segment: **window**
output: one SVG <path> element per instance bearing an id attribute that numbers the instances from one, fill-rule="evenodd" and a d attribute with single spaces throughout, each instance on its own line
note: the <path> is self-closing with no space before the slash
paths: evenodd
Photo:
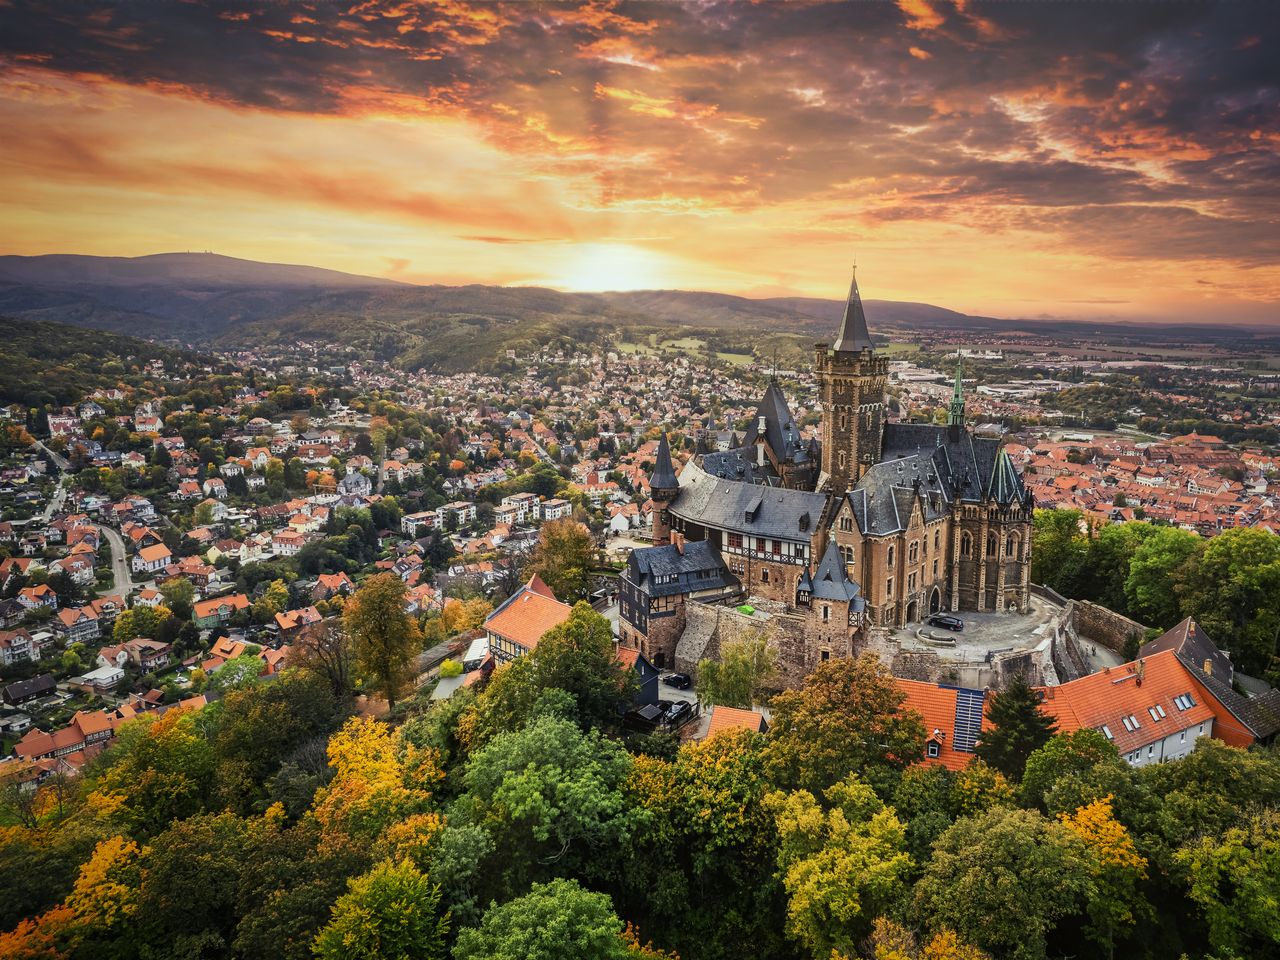
<path id="1" fill-rule="evenodd" d="M 761 572 L 761 583 L 769 583 L 769 572 L 768 568 L 763 568 Z"/>
<path id="2" fill-rule="evenodd" d="M 1181 731 L 1179 734 L 1180 741 L 1178 742 L 1183 743 L 1185 742 L 1185 731 Z"/>
<path id="3" fill-rule="evenodd" d="M 824 623 L 829 622 L 830 618 L 830 609 L 829 605 L 824 604 L 822 607 L 822 618 Z"/>
<path id="4" fill-rule="evenodd" d="M 934 545 L 935 550 L 940 549 L 940 530 L 935 530 Z"/>
<path id="5" fill-rule="evenodd" d="M 936 558 L 933 562 L 933 577 L 936 579 L 938 576 L 938 561 Z"/>
<path id="6" fill-rule="evenodd" d="M 909 574 L 908 587 L 909 592 L 914 592 L 916 588 L 916 582 L 917 574 L 913 572 Z"/>
<path id="7" fill-rule="evenodd" d="M 1204 725 L 1203 723 L 1199 725 L 1198 731 L 1198 735 L 1203 735 L 1204 733 Z"/>
<path id="8" fill-rule="evenodd" d="M 893 568 L 895 557 L 895 549 L 894 545 L 890 545 L 887 552 L 887 568 Z"/>
<path id="9" fill-rule="evenodd" d="M 1100 730 L 1109 741 L 1114 739 L 1113 735 L 1108 726 L 1104 724 L 1100 729 Z"/>
<path id="10" fill-rule="evenodd" d="M 841 548 L 841 553 L 847 566 L 853 566 L 855 563 L 855 555 L 853 547 L 846 546 Z"/>
<path id="11" fill-rule="evenodd" d="M 771 547 L 772 545 L 772 553 L 775 555 L 780 555 L 782 551 L 782 546 L 781 541 L 777 540 L 772 540 Z"/>
<path id="12" fill-rule="evenodd" d="M 937 758 L 939 755 L 939 747 L 938 743 L 934 741 L 930 741 L 927 745 L 927 756 L 931 758 Z"/>
<path id="13" fill-rule="evenodd" d="M 1184 693 L 1174 698 L 1174 703 L 1181 712 L 1187 710 L 1196 705 L 1194 701 L 1189 693 Z"/>
<path id="14" fill-rule="evenodd" d="M 1149 708 L 1148 709 L 1149 714 L 1154 722 L 1158 722 L 1164 715 L 1162 710 L 1158 706 Z"/>
<path id="15" fill-rule="evenodd" d="M 988 534 L 987 545 L 987 557 L 993 557 L 997 554 L 998 548 L 998 539 L 994 533 Z"/>
<path id="16" fill-rule="evenodd" d="M 1153 757 L 1154 755 L 1154 745 L 1148 747 L 1148 758 Z"/>
<path id="17" fill-rule="evenodd" d="M 894 593 L 893 588 L 894 584 L 893 578 L 889 577 L 886 581 L 886 598 L 892 600 Z"/>
<path id="18" fill-rule="evenodd" d="M 839 454 L 839 468 L 842 470 L 846 469 L 847 465 L 847 454 L 842 450 Z"/>
<path id="19" fill-rule="evenodd" d="M 822 649 L 820 653 L 820 657 L 823 662 L 830 661 L 830 651 L 826 649 Z"/>
<path id="20" fill-rule="evenodd" d="M 743 545 L 743 536 L 739 533 L 731 533 L 728 534 L 728 546 L 732 549 L 741 549 Z"/>
<path id="21" fill-rule="evenodd" d="M 962 534 L 961 541 L 961 556 L 967 558 L 971 556 L 972 552 L 972 539 L 969 533 L 966 532 Z"/>
<path id="22" fill-rule="evenodd" d="M 1136 716 L 1132 714 L 1121 719 L 1127 731 L 1133 732 L 1141 728 Z"/>
<path id="23" fill-rule="evenodd" d="M 1006 548 L 1006 555 L 1010 557 L 1018 557 L 1018 552 L 1017 548 L 1018 542 L 1018 538 L 1011 534 L 1008 538 Z"/>

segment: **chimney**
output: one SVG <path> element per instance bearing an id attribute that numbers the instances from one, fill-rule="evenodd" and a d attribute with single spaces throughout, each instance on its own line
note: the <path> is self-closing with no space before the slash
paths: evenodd
<path id="1" fill-rule="evenodd" d="M 672 542 L 680 556 L 684 556 L 685 537 L 681 532 L 674 532 L 672 535 Z"/>
<path id="2" fill-rule="evenodd" d="M 1141 686 L 1143 679 L 1145 668 L 1145 663 L 1144 659 L 1139 659 L 1136 672 L 1136 685 Z"/>
<path id="3" fill-rule="evenodd" d="M 757 456 L 757 466 L 763 466 L 765 459 L 763 438 L 756 442 Z"/>
<path id="4" fill-rule="evenodd" d="M 1212 661 L 1209 659 L 1205 659 L 1203 666 L 1203 671 L 1207 676 L 1212 676 Z"/>

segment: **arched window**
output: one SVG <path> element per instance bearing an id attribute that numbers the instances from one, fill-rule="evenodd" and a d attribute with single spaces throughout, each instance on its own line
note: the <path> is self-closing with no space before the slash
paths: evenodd
<path id="1" fill-rule="evenodd" d="M 847 455 L 845 451 L 841 451 L 838 458 L 839 460 L 839 466 L 841 470 L 845 469 L 847 465 Z"/>
<path id="2" fill-rule="evenodd" d="M 1006 550 L 1006 556 L 1010 558 L 1014 558 L 1021 561 L 1020 539 L 1015 535 L 1011 534 L 1007 539 Z"/>
<path id="3" fill-rule="evenodd" d="M 940 549 L 940 530 L 935 530 L 934 546 L 935 550 Z"/>
<path id="4" fill-rule="evenodd" d="M 972 538 L 968 532 L 962 533 L 960 550 L 961 556 L 967 558 L 972 555 Z"/>
<path id="5" fill-rule="evenodd" d="M 895 549 L 894 545 L 890 545 L 887 554 L 887 565 L 890 569 L 894 566 L 895 554 Z"/>
<path id="6" fill-rule="evenodd" d="M 996 556 L 998 549 L 998 538 L 994 533 L 988 534 L 987 547 L 987 556 L 992 557 Z"/>

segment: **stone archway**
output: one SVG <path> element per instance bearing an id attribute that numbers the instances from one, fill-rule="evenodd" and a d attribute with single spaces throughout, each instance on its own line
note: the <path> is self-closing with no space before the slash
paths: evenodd
<path id="1" fill-rule="evenodd" d="M 906 622 L 911 623 L 916 622 L 919 618 L 919 603 L 915 600 L 911 600 L 908 604 L 906 610 Z"/>
<path id="2" fill-rule="evenodd" d="M 940 589 L 936 586 L 932 592 L 930 597 L 929 610 L 931 614 L 938 613 L 942 608 L 942 601 Z"/>

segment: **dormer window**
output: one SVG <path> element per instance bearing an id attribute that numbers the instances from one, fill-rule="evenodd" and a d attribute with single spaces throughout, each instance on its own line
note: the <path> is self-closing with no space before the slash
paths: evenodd
<path id="1" fill-rule="evenodd" d="M 935 741 L 930 740 L 926 746 L 926 753 L 929 758 L 938 758 L 940 751 L 940 745 Z"/>

